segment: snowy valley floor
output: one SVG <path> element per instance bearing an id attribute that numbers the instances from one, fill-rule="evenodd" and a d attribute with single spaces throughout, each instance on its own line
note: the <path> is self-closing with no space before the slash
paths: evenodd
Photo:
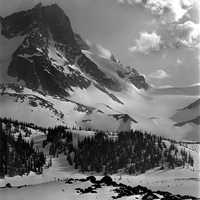
<path id="1" fill-rule="evenodd" d="M 112 186 L 102 187 L 100 190 L 99 188 L 97 193 L 81 194 L 77 193 L 76 188 L 85 188 L 91 185 L 87 182 L 76 182 L 72 184 L 65 184 L 65 182 L 59 181 L 59 179 L 70 178 L 84 178 L 90 175 L 94 175 L 97 179 L 101 179 L 103 176 L 96 174 L 82 174 L 69 166 L 63 155 L 58 158 L 53 159 L 53 164 L 51 168 L 44 170 L 43 175 L 36 175 L 33 173 L 28 176 L 24 176 L 8 177 L 0 180 L 0 187 L 4 187 L 8 183 L 12 184 L 12 188 L 0 188 L 0 200 L 33 200 L 37 199 L 46 200 L 57 200 L 90 199 L 111 199 L 114 194 Z M 135 187 L 138 185 L 144 186 L 151 190 L 156 191 L 167 191 L 173 194 L 187 195 L 191 195 L 195 197 L 200 197 L 200 171 L 194 171 L 190 169 L 184 168 L 177 168 L 173 170 L 160 170 L 156 169 L 148 171 L 144 174 L 136 176 L 130 175 L 122 175 L 116 174 L 112 175 L 112 179 L 118 183 L 123 183 L 130 186 Z M 19 186 L 23 186 L 26 185 L 25 187 L 16 187 Z M 128 197 L 124 198 L 119 199 L 128 199 Z M 136 197 L 132 198 L 131 199 L 137 199 Z"/>

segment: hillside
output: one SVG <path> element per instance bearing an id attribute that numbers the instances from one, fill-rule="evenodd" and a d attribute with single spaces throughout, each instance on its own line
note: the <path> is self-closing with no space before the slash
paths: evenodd
<path id="1" fill-rule="evenodd" d="M 106 139 L 106 135 L 102 138 L 101 133 L 95 134 L 96 131 L 90 131 L 70 129 L 69 127 L 58 127 L 46 129 L 35 125 L 7 119 L 1 119 L 1 124 L 3 124 L 3 130 L 18 138 L 20 132 L 23 139 L 27 141 L 34 141 L 34 147 L 45 153 L 46 161 L 41 175 L 31 172 L 27 175 L 10 177 L 6 176 L 5 179 L 0 179 L 0 196 L 5 197 L 8 193 L 5 191 L 9 191 L 9 199 L 20 199 L 24 192 L 31 198 L 33 191 L 46 196 L 47 193 L 53 190 L 56 192 L 50 197 L 55 198 L 60 192 L 64 195 L 58 195 L 61 200 L 66 193 L 73 199 L 82 198 L 87 198 L 92 194 L 91 198 L 102 193 L 107 194 L 106 198 L 110 199 L 113 195 L 122 194 L 131 198 L 135 195 L 139 197 L 145 195 L 147 191 L 156 195 L 158 190 L 163 191 L 170 191 L 173 195 L 178 194 L 194 196 L 199 196 L 198 189 L 198 176 L 199 162 L 198 158 L 199 152 L 199 143 L 180 143 L 155 136 L 138 132 L 133 133 L 122 133 L 118 136 L 108 132 L 106 133 L 108 138 Z M 121 182 L 125 184 L 123 187 L 130 185 L 134 188 L 138 185 L 143 185 L 144 192 L 135 194 L 130 191 L 128 193 L 121 193 L 124 189 L 120 192 L 106 193 L 106 191 L 110 190 L 110 186 L 102 186 L 98 189 L 93 189 L 98 193 L 90 193 L 91 189 L 85 190 L 88 186 L 81 183 L 82 179 L 92 174 L 99 178 L 105 172 L 111 174 L 113 179 L 118 183 Z M 73 182 L 72 186 L 66 182 L 71 176 L 81 180 Z M 92 155 L 94 150 L 88 151 L 88 144 L 92 150 L 95 148 L 96 156 L 99 160 L 98 165 Z M 161 160 L 156 164 L 155 160 L 162 151 L 164 153 Z M 77 161 L 73 161 L 73 155 L 76 148 L 79 159 L 74 158 Z M 3 188 L 9 182 L 13 188 Z M 85 191 L 83 195 L 74 188 L 83 188 L 79 191 Z M 123 159 L 124 162 L 120 162 L 120 167 L 117 163 L 117 159 Z M 132 153 L 127 153 L 131 147 L 135 147 Z M 159 195 L 171 195 L 172 194 L 162 192 Z M 102 163 L 105 158 L 107 167 Z M 186 159 L 190 155 L 194 160 Z M 128 160 L 123 158 L 124 155 L 128 156 Z M 84 162 L 81 162 L 81 157 L 84 158 Z M 116 152 L 119 155 L 113 157 Z M 115 191 L 117 184 L 112 190 Z M 140 163 L 145 161 L 145 165 Z M 94 169 L 90 171 L 92 165 Z M 52 158 L 51 154 L 56 156 Z M 86 157 L 89 156 L 86 163 Z M 144 141 L 143 145 L 139 144 Z M 193 163 L 187 163 L 188 161 Z"/>

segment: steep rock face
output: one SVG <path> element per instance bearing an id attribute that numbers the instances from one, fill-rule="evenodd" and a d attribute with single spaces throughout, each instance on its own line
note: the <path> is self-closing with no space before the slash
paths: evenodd
<path id="1" fill-rule="evenodd" d="M 112 114 L 114 115 L 110 115 L 117 120 L 121 120 L 120 119 L 124 121 L 124 122 L 129 121 L 131 121 L 135 123 L 139 123 L 127 114 Z"/>
<path id="2" fill-rule="evenodd" d="M 18 35 L 22 35 L 29 34 L 34 28 L 39 27 L 42 32 L 47 34 L 47 28 L 49 28 L 49 30 L 52 34 L 54 40 L 59 43 L 75 45 L 75 41 L 74 36 L 69 18 L 67 17 L 62 9 L 55 4 L 53 4 L 49 6 L 43 6 L 39 4 L 32 9 L 25 11 L 18 12 L 6 17 L 1 20 L 2 26 L 2 34 L 8 38 L 10 38 L 14 37 Z"/>
<path id="3" fill-rule="evenodd" d="M 19 12 L 9 16 L 1 20 L 2 26 L 2 33 L 5 37 L 10 38 L 20 35 L 25 35 L 25 38 L 23 42 L 13 54 L 11 63 L 8 68 L 8 74 L 11 76 L 16 77 L 20 80 L 22 80 L 26 83 L 27 87 L 36 90 L 41 90 L 52 95 L 60 95 L 58 96 L 68 95 L 67 91 L 73 87 L 87 88 L 90 84 L 90 82 L 87 78 L 83 77 L 79 71 L 75 70 L 69 66 L 70 59 L 74 60 L 73 57 L 75 53 L 80 54 L 80 50 L 74 38 L 74 36 L 69 19 L 62 10 L 56 4 L 45 7 L 38 5 L 31 10 Z M 58 65 L 53 62 L 56 56 L 61 58 L 64 62 Z M 55 55 L 52 57 L 52 48 Z M 68 73 L 64 73 L 66 69 Z M 67 56 L 69 60 L 66 59 Z"/>
<path id="4" fill-rule="evenodd" d="M 84 55 L 82 55 L 78 61 L 78 65 L 80 66 L 81 70 L 90 76 L 98 83 L 100 83 L 100 85 L 108 88 L 109 89 L 116 91 L 120 91 L 121 89 L 120 83 L 116 81 L 115 81 L 107 76 L 104 72 L 100 70 L 96 64 L 92 62 L 91 61 L 89 58 Z"/>
<path id="5" fill-rule="evenodd" d="M 129 67 L 126 67 L 124 71 L 117 71 L 118 75 L 122 78 L 126 78 L 127 79 L 134 85 L 139 89 L 148 89 L 149 86 L 144 77 L 145 76 L 140 75 L 137 70 L 132 67 L 128 66 Z"/>
<path id="6" fill-rule="evenodd" d="M 113 90 L 117 88 L 117 83 L 106 77 L 106 74 L 100 71 L 95 64 L 81 53 L 81 49 L 84 44 L 82 39 L 78 34 L 74 34 L 69 20 L 61 8 L 60 8 L 55 4 L 44 7 L 40 4 L 30 10 L 19 12 L 2 19 L 1 21 L 2 25 L 2 34 L 7 38 L 11 38 L 20 35 L 25 35 L 25 39 L 21 45 L 13 54 L 11 62 L 8 69 L 8 74 L 26 82 L 27 87 L 35 90 L 40 89 L 52 95 L 68 95 L 67 91 L 73 87 L 88 88 L 91 82 L 91 81 L 81 74 L 82 73 L 78 70 L 71 69 L 69 65 L 77 64 L 81 71 L 92 78 L 98 83 Z M 56 66 L 53 63 L 54 60 L 49 57 L 49 48 L 54 48 L 56 54 L 61 57 L 66 62 L 61 66 Z M 64 72 L 67 67 L 68 73 Z"/>
<path id="7" fill-rule="evenodd" d="M 87 43 L 87 42 L 83 40 L 79 34 L 75 33 L 74 36 L 76 42 L 82 51 L 83 50 L 89 50 L 90 48 Z"/>
<path id="8" fill-rule="evenodd" d="M 28 88 L 35 90 L 41 91 L 50 95 L 65 96 L 69 95 L 69 91 L 73 91 L 73 87 L 88 88 L 93 83 L 99 88 L 107 89 L 120 92 L 123 88 L 118 80 L 108 75 L 95 63 L 89 58 L 83 54 L 81 50 L 87 50 L 90 48 L 87 44 L 81 37 L 81 36 L 73 32 L 70 21 L 61 8 L 55 4 L 44 6 L 39 4 L 30 10 L 18 12 L 1 19 L 2 29 L 1 34 L 8 39 L 19 36 L 24 36 L 24 41 L 13 54 L 8 69 L 8 75 L 23 80 Z M 147 85 L 143 76 L 129 74 L 127 80 L 140 89 L 141 88 L 147 89 Z"/>

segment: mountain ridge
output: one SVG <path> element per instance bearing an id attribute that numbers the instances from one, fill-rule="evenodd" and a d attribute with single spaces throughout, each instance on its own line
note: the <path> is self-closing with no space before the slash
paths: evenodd
<path id="1" fill-rule="evenodd" d="M 83 41 L 79 35 L 73 32 L 69 18 L 65 14 L 63 10 L 56 4 L 46 6 L 42 6 L 42 4 L 38 4 L 32 9 L 25 11 L 21 11 L 1 19 L 2 29 L 1 34 L 8 39 L 18 36 L 26 36 L 23 42 L 12 55 L 12 60 L 8 68 L 8 74 L 24 81 L 28 88 L 36 90 L 40 87 L 45 91 L 53 95 L 58 95 L 62 96 L 68 95 L 67 90 L 71 90 L 72 86 L 83 88 L 88 88 L 91 83 L 88 76 L 92 78 L 98 84 L 108 89 L 115 91 L 120 91 L 122 88 L 118 80 L 108 77 L 97 65 L 81 52 Z M 49 54 L 55 54 L 66 60 L 60 67 L 53 63 L 56 57 Z M 69 65 L 76 65 L 83 74 L 69 67 Z M 63 71 L 67 68 L 71 73 L 64 74 Z M 51 88 L 47 87 L 51 81 Z M 144 89 L 148 88 L 145 84 Z M 63 70 L 56 69 L 59 67 Z M 20 69 L 16 66 L 21 66 Z"/>
<path id="2" fill-rule="evenodd" d="M 0 91 L 1 92 L 0 101 L 2 108 L 1 116 L 25 120 L 41 125 L 50 126 L 69 124 L 71 126 L 81 126 L 85 128 L 93 128 L 114 131 L 119 131 L 134 129 L 143 129 L 161 135 L 169 135 L 169 137 L 180 137 L 182 130 L 185 135 L 189 128 L 183 131 L 180 127 L 174 126 L 174 121 L 169 118 L 180 103 L 174 102 L 174 96 L 166 98 L 159 94 L 151 94 L 152 88 L 147 82 L 144 76 L 137 71 L 133 65 L 125 66 L 108 50 L 99 47 L 99 50 L 94 51 L 93 45 L 83 40 L 79 34 L 73 31 L 70 20 L 65 13 L 59 6 L 54 4 L 45 6 L 39 4 L 31 9 L 15 13 L 1 19 L 1 32 L 0 43 L 2 38 L 4 39 L 3 44 L 8 44 L 13 48 L 8 48 L 8 52 L 4 52 L 1 57 L 4 55 L 12 55 L 6 60 L 6 64 L 1 62 L 1 70 L 6 69 L 4 73 L 10 77 L 15 79 L 15 81 L 3 79 Z M 183 95 L 173 94 L 179 96 L 182 105 L 188 98 Z M 108 105 L 112 109 L 108 109 L 104 104 Z M 173 131 L 178 134 L 171 135 Z M 102 51 L 109 53 L 104 55 Z"/>

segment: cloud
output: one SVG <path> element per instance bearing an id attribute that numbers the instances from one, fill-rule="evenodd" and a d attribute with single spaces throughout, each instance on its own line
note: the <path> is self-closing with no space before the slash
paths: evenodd
<path id="1" fill-rule="evenodd" d="M 184 62 L 179 58 L 177 58 L 176 62 L 179 66 L 180 65 Z"/>
<path id="2" fill-rule="evenodd" d="M 161 69 L 159 69 L 154 72 L 148 75 L 149 78 L 154 79 L 163 79 L 171 77 L 170 76 L 167 72 Z"/>
<path id="3" fill-rule="evenodd" d="M 156 30 L 159 35 L 161 35 L 163 44 L 163 47 L 168 48 L 179 48 L 183 47 L 194 48 L 199 48 L 200 40 L 200 25 L 188 20 L 182 23 L 174 23 L 170 24 L 170 23 L 165 26 L 161 26 Z"/>
<path id="4" fill-rule="evenodd" d="M 139 38 L 135 40 L 135 45 L 129 48 L 129 51 L 134 52 L 139 52 L 144 54 L 148 54 L 153 51 L 159 51 L 164 48 L 180 48 L 184 47 L 191 48 L 200 48 L 200 25 L 188 20 L 182 23 L 170 23 L 166 25 L 160 25 L 155 31 L 151 33 L 145 32 L 140 33 L 140 34 Z"/>
<path id="5" fill-rule="evenodd" d="M 102 57 L 107 59 L 111 59 L 112 55 L 113 56 L 112 52 L 108 49 L 104 48 L 101 44 L 92 43 L 91 41 L 87 40 L 86 41 L 87 45 L 90 47 L 90 51 L 91 51 L 96 54 Z"/>
<path id="6" fill-rule="evenodd" d="M 110 58 L 112 55 L 111 51 L 105 48 L 99 44 L 98 45 L 97 43 L 96 48 L 99 53 L 99 55 L 108 59 L 110 59 Z"/>
<path id="7" fill-rule="evenodd" d="M 162 45 L 161 37 L 154 32 L 150 33 L 146 32 L 142 32 L 141 34 L 140 32 L 140 36 L 139 39 L 136 39 L 135 44 L 136 42 L 135 46 L 130 47 L 129 50 L 132 52 L 138 52 L 142 53 L 147 54 L 151 51 L 159 51 Z"/>
<path id="8" fill-rule="evenodd" d="M 183 45 L 189 47 L 195 47 L 199 45 L 200 41 L 200 24 L 195 24 L 195 23 L 191 21 L 187 21 L 182 24 L 178 24 L 175 31 L 176 33 L 177 40 Z"/>
<path id="9" fill-rule="evenodd" d="M 200 26 L 199 22 L 200 4 L 200 0 L 117 0 L 121 4 L 127 4 L 132 6 L 141 5 L 145 8 L 151 11 L 151 13 L 155 16 L 154 21 L 154 30 L 162 39 L 162 47 L 169 48 L 179 48 L 183 47 L 194 48 L 200 48 Z M 140 47 L 140 39 L 143 40 L 142 36 L 139 37 L 136 47 L 129 48 L 132 51 L 139 50 L 141 53 L 146 47 L 144 44 L 144 48 Z M 155 46 L 159 48 L 159 45 Z M 154 49 L 157 50 L 157 48 Z"/>
<path id="10" fill-rule="evenodd" d="M 132 6 L 135 5 L 139 4 L 146 8 L 152 12 L 152 14 L 159 16 L 165 16 L 165 20 L 173 22 L 174 21 L 179 21 L 191 8 L 195 3 L 195 2 L 199 0 L 117 0 L 118 3 L 123 4 L 127 4 Z"/>

